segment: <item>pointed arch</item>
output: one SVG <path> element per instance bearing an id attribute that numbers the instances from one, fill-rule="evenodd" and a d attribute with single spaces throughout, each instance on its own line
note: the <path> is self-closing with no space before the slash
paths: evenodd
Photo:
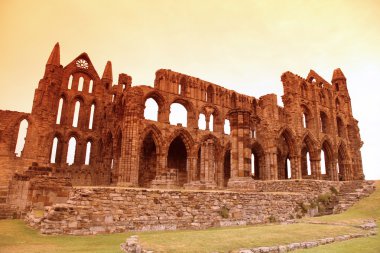
<path id="1" fill-rule="evenodd" d="M 196 113 L 195 108 L 192 102 L 186 99 L 177 97 L 169 103 L 170 105 L 170 109 L 173 104 L 178 104 L 185 108 L 186 110 L 186 126 L 190 123 L 190 119 L 194 119 L 196 117 Z M 172 121 L 172 114 L 170 111 L 169 119 L 170 117 L 170 121 L 171 123 L 174 119 Z"/>
<path id="2" fill-rule="evenodd" d="M 317 173 L 316 171 L 312 169 L 315 165 L 314 165 L 318 159 L 319 155 L 318 154 L 319 150 L 318 149 L 319 144 L 317 140 L 315 138 L 310 131 L 307 131 L 304 135 L 302 139 L 301 146 L 301 174 L 302 178 L 318 178 Z"/>
<path id="3" fill-rule="evenodd" d="M 171 170 L 175 171 L 177 175 L 178 181 L 179 186 L 183 186 L 184 184 L 188 182 L 189 176 L 188 159 L 192 151 L 193 142 L 191 139 L 191 137 L 187 131 L 178 131 L 173 137 L 169 139 L 170 141 L 167 150 L 167 167 Z"/>
<path id="4" fill-rule="evenodd" d="M 80 76 L 78 82 L 78 91 L 82 92 L 83 91 L 84 83 L 84 77 L 82 76 Z"/>
<path id="5" fill-rule="evenodd" d="M 281 139 L 279 138 L 284 138 L 286 142 L 289 147 L 290 155 L 293 156 L 297 154 L 297 146 L 296 142 L 295 135 L 294 131 L 287 127 L 283 127 L 279 132 L 278 137 L 277 135 L 277 140 Z"/>
<path id="6" fill-rule="evenodd" d="M 140 148 L 139 148 L 140 150 L 143 144 L 143 140 L 150 134 L 151 134 L 157 149 L 157 153 L 160 154 L 162 153 L 163 147 L 163 143 L 162 134 L 158 127 L 153 124 L 146 126 L 145 128 L 140 135 L 141 136 L 140 140 Z"/>
<path id="7" fill-rule="evenodd" d="M 73 135 L 69 138 L 68 145 L 66 161 L 67 164 L 70 165 L 74 164 L 76 161 L 76 157 L 77 147 L 78 141 L 76 136 L 74 135 Z"/>
<path id="8" fill-rule="evenodd" d="M 21 157 L 22 155 L 23 150 L 24 150 L 26 138 L 29 126 L 29 121 L 25 118 L 20 121 L 18 129 L 17 140 L 15 149 L 15 153 L 17 157 Z"/>
<path id="9" fill-rule="evenodd" d="M 264 150 L 262 146 L 258 141 L 254 141 L 251 145 L 251 169 L 252 175 L 255 180 L 261 180 L 265 178 L 264 172 L 266 171 L 265 166 L 265 155 Z"/>
<path id="10" fill-rule="evenodd" d="M 157 103 L 159 110 L 163 109 L 164 108 L 166 104 L 166 100 L 162 94 L 158 91 L 154 90 L 149 92 L 144 96 L 143 102 L 144 100 L 144 104 L 145 104 L 147 100 L 151 98 Z"/>
<path id="11" fill-rule="evenodd" d="M 50 163 L 59 164 L 61 164 L 62 160 L 63 144 L 63 138 L 61 134 L 60 133 L 56 133 L 54 136 L 52 143 L 50 157 Z"/>
<path id="12" fill-rule="evenodd" d="M 319 142 L 316 138 L 311 131 L 307 130 L 306 133 L 305 132 L 302 138 L 301 137 L 302 141 L 301 148 L 305 145 L 306 145 L 308 149 L 311 154 L 311 158 L 313 159 L 317 159 L 318 157 L 318 147 L 320 146 Z"/>
<path id="13" fill-rule="evenodd" d="M 291 162 L 297 154 L 298 148 L 295 140 L 295 136 L 294 132 L 290 129 L 284 126 L 279 132 L 277 139 L 277 173 L 278 179 L 289 179 L 296 176 L 297 172 L 297 168 L 294 162 Z"/>
<path id="14" fill-rule="evenodd" d="M 313 115 L 311 111 L 307 105 L 303 104 L 301 105 L 302 113 L 302 124 L 304 128 L 308 129 L 312 129 L 314 127 L 313 120 Z"/>
<path id="15" fill-rule="evenodd" d="M 204 113 L 200 113 L 198 119 L 198 129 L 202 130 L 206 130 L 206 117 Z"/>
<path id="16" fill-rule="evenodd" d="M 188 154 L 191 154 L 192 148 L 194 144 L 194 141 L 191 135 L 187 130 L 183 129 L 176 129 L 167 139 L 167 144 L 165 148 L 165 151 L 167 154 L 169 147 L 170 144 L 175 138 L 180 137 L 182 138 L 186 147 L 186 152 L 187 150 Z"/>
<path id="17" fill-rule="evenodd" d="M 321 146 L 321 154 L 323 150 L 324 158 L 325 165 L 321 163 L 321 169 L 322 171 L 322 166 L 324 166 L 327 177 L 327 179 L 333 179 L 334 176 L 336 172 L 333 170 L 336 170 L 334 160 L 334 152 L 332 143 L 329 138 L 326 137 L 322 139 Z"/>
<path id="18" fill-rule="evenodd" d="M 86 145 L 85 160 L 85 165 L 90 165 L 92 162 L 91 156 L 92 150 L 92 143 L 94 143 L 90 140 L 87 140 Z"/>
<path id="19" fill-rule="evenodd" d="M 148 120 L 158 121 L 159 106 L 158 105 L 156 101 L 152 98 L 148 98 L 145 103 L 144 114 L 144 118 Z"/>
<path id="20" fill-rule="evenodd" d="M 80 100 L 75 100 L 74 103 L 74 108 L 73 117 L 72 126 L 74 127 L 78 127 L 78 126 L 80 115 L 81 104 L 82 104 Z"/>
<path id="21" fill-rule="evenodd" d="M 139 155 L 140 157 L 139 162 L 138 183 L 140 187 L 149 187 L 151 183 L 155 178 L 161 167 L 160 162 L 161 164 L 162 144 L 163 146 L 162 136 L 160 130 L 156 126 L 152 124 L 147 126 L 140 135 L 141 136 L 139 146 Z"/>
<path id="22" fill-rule="evenodd" d="M 91 105 L 90 110 L 89 125 L 89 129 L 91 130 L 93 129 L 95 112 L 96 106 L 94 101 Z"/>
<path id="23" fill-rule="evenodd" d="M 62 96 L 59 100 L 58 104 L 57 115 L 56 120 L 56 124 L 61 124 L 62 115 L 63 105 L 64 107 L 64 102 L 65 102 L 63 97 Z"/>
<path id="24" fill-rule="evenodd" d="M 69 79 L 68 80 L 67 89 L 70 90 L 72 89 L 73 79 L 73 75 L 70 75 Z"/>
<path id="25" fill-rule="evenodd" d="M 91 93 L 89 94 L 93 93 L 93 89 L 94 83 L 92 79 L 91 79 L 89 83 L 88 93 Z"/>

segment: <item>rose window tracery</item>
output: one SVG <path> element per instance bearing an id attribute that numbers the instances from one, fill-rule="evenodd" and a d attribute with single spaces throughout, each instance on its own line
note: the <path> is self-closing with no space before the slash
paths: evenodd
<path id="1" fill-rule="evenodd" d="M 88 69 L 88 62 L 86 60 L 82 59 L 78 59 L 76 62 L 76 66 L 79 68 L 86 69 Z"/>

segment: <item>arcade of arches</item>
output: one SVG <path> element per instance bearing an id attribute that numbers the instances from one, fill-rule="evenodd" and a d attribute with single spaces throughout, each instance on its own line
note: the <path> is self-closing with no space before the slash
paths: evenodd
<path id="1" fill-rule="evenodd" d="M 326 180 L 359 180 L 364 178 L 360 150 L 362 143 L 357 122 L 353 115 L 345 77 L 340 69 L 334 70 L 331 83 L 327 82 L 312 70 L 305 79 L 287 71 L 281 77 L 284 86 L 283 107 L 277 105 L 277 95 L 269 94 L 257 98 L 239 93 L 200 79 L 169 70 L 161 69 L 157 71 L 154 86 L 131 86 L 132 78 L 126 74 L 120 74 L 118 80 L 114 82 L 111 62 L 107 62 L 103 75 L 99 76 L 86 53 L 81 54 L 65 67 L 60 64 L 58 43 L 54 48 L 46 65 L 45 73 L 36 90 L 32 113 L 0 111 L 0 159 L 17 157 L 18 161 L 35 162 L 52 167 L 55 174 L 70 177 L 74 185 L 110 185 L 163 188 L 176 187 L 211 189 L 228 187 L 238 181 L 303 179 Z M 176 107 L 182 109 L 181 113 L 174 112 Z M 28 129 L 19 132 L 26 125 Z"/>

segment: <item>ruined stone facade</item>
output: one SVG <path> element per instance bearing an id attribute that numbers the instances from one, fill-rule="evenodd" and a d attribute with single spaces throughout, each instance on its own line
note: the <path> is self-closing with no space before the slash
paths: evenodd
<path id="1" fill-rule="evenodd" d="M 154 86 L 131 86 L 132 78 L 125 74 L 120 74 L 117 83 L 113 81 L 112 64 L 107 62 L 102 78 L 98 74 L 86 53 L 81 54 L 65 67 L 60 64 L 60 48 L 56 44 L 47 62 L 44 75 L 35 91 L 32 113 L 0 111 L 0 186 L 6 186 L 16 170 L 23 171 L 34 161 L 41 166 L 53 167 L 51 175 L 69 177 L 73 185 L 107 185 L 170 188 L 212 189 L 247 185 L 256 180 L 306 179 L 344 181 L 364 179 L 360 149 L 362 145 L 357 121 L 353 116 L 345 77 L 340 69 L 335 70 L 330 84 L 313 71 L 305 79 L 287 71 L 281 77 L 284 89 L 283 101 L 284 107 L 278 106 L 276 94 L 269 94 L 258 98 L 241 94 L 206 81 L 169 70 L 161 69 L 157 71 Z M 169 121 L 170 110 L 172 103 L 179 103 L 187 109 L 187 125 L 171 125 Z M 16 156 L 15 150 L 19 126 L 23 120 L 27 120 L 28 128 L 24 147 L 20 157 Z M 145 102 L 150 98 L 154 99 L 158 106 L 157 121 L 144 119 Z M 200 115 L 205 115 L 206 130 L 200 129 L 198 123 Z M 67 163 L 69 150 L 75 150 L 74 161 Z M 325 159 L 325 170 L 321 170 L 321 154 L 323 150 Z M 225 132 L 224 124 L 229 121 L 230 133 Z"/>

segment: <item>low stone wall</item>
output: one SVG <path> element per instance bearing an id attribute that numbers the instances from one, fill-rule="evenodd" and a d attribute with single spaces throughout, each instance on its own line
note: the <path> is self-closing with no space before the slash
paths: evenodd
<path id="1" fill-rule="evenodd" d="M 296 193 L 259 193 L 216 191 L 189 191 L 167 190 L 148 190 L 144 189 L 88 187 L 84 188 L 75 188 L 66 204 L 57 204 L 47 209 L 39 227 L 43 234 L 70 234 L 81 235 L 130 231 L 192 229 L 201 229 L 213 227 L 254 224 L 292 219 L 302 214 L 298 204 L 310 201 L 311 195 Z"/>
<path id="2" fill-rule="evenodd" d="M 266 181 L 254 180 L 250 178 L 238 178 L 234 180 L 230 180 L 228 184 L 228 188 L 233 190 L 263 192 L 300 192 L 317 193 L 321 193 L 330 191 L 330 188 L 333 187 L 338 191 L 342 185 L 352 185 L 352 188 L 357 188 L 358 183 L 359 185 L 364 181 L 336 181 L 314 180 L 276 180 Z"/>
<path id="3" fill-rule="evenodd" d="M 326 208 L 333 209 L 337 202 L 327 200 L 325 196 L 337 196 L 339 190 L 345 191 L 350 190 L 354 191 L 371 182 L 362 181 L 342 182 L 334 182 L 306 180 L 288 180 L 284 181 L 255 181 L 255 190 L 230 189 L 223 191 L 145 189 L 139 188 L 107 187 L 76 187 L 72 188 L 67 202 L 45 207 L 44 217 L 36 219 L 31 215 L 28 222 L 45 234 L 66 234 L 83 235 L 132 231 L 159 230 L 194 229 L 201 229 L 213 227 L 267 223 L 271 222 L 299 218 L 306 215 L 315 215 L 319 213 L 326 213 Z M 322 201 L 325 211 L 319 210 L 320 205 L 318 201 Z"/>

